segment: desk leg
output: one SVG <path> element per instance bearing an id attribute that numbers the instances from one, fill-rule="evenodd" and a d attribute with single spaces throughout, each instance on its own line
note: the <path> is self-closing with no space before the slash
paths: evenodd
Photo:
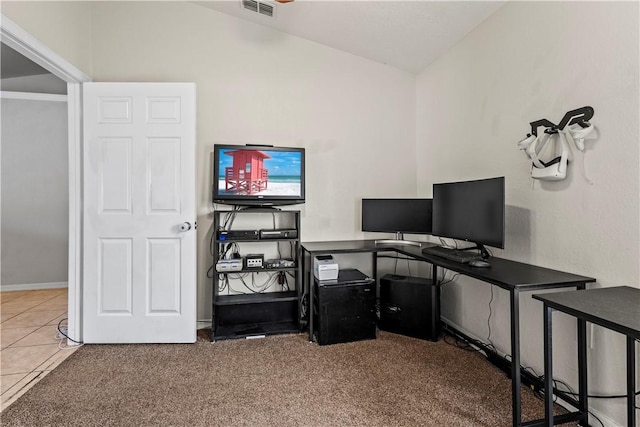
<path id="1" fill-rule="evenodd" d="M 376 286 L 378 285 L 377 264 L 377 254 L 376 252 L 372 252 L 372 272 L 373 278 L 376 284 Z"/>
<path id="2" fill-rule="evenodd" d="M 588 420 L 588 405 L 587 366 L 586 321 L 582 319 L 577 319 L 577 337 L 578 359 L 578 409 L 581 413 L 581 419 L 584 422 L 580 425 L 589 425 Z"/>
<path id="3" fill-rule="evenodd" d="M 553 412 L 553 390 L 552 357 L 552 313 L 553 309 L 544 304 L 543 315 L 544 352 L 544 383 L 545 397 L 544 401 L 545 405 L 545 426 L 553 426 L 554 417 Z"/>
<path id="4" fill-rule="evenodd" d="M 588 420 L 588 396 L 587 373 L 587 340 L 586 321 L 578 318 L 577 321 L 577 338 L 578 360 L 578 405 L 577 409 L 582 413 L 581 419 L 582 421 L 581 425 L 589 425 Z M 575 287 L 578 291 L 586 289 L 586 284 L 583 283 Z"/>
<path id="5" fill-rule="evenodd" d="M 309 263 L 309 275 L 308 279 L 309 301 L 308 313 L 309 319 L 308 323 L 309 337 L 309 341 L 313 343 L 313 339 L 314 315 L 314 287 L 313 289 L 314 283 L 313 258 L 313 254 L 309 253 L 310 258 Z"/>
<path id="6" fill-rule="evenodd" d="M 510 301 L 511 314 L 511 344 L 512 366 L 512 414 L 513 426 L 521 426 L 521 392 L 520 353 L 519 313 L 519 291 L 513 288 L 510 292 L 511 302 Z"/>
<path id="7" fill-rule="evenodd" d="M 635 377 L 636 379 L 635 354 L 635 341 L 632 337 L 627 337 L 627 412 L 628 426 L 636 426 L 636 421 L 635 394 L 636 384 Z"/>

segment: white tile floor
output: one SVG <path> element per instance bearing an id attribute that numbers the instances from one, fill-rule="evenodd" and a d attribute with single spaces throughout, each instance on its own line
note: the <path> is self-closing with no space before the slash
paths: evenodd
<path id="1" fill-rule="evenodd" d="M 0 328 L 1 343 L 0 356 L 1 410 L 7 407 L 79 347 L 59 348 L 61 340 L 57 338 L 57 324 L 67 316 L 67 288 L 27 291 L 0 292 L 1 305 L 0 310 L 1 319 Z M 66 339 L 61 345 L 66 347 Z"/>

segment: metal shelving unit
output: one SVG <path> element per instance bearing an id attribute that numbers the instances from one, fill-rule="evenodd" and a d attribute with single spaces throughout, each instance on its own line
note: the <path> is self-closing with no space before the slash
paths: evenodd
<path id="1" fill-rule="evenodd" d="M 268 208 L 249 208 L 237 210 L 215 210 L 214 215 L 214 232 L 212 250 L 214 269 L 213 275 L 212 322 L 211 341 L 226 339 L 242 338 L 300 332 L 300 302 L 302 297 L 301 282 L 299 271 L 300 233 L 300 212 L 296 210 L 284 210 Z M 294 265 L 285 267 L 247 268 L 243 260 L 242 269 L 235 271 L 216 271 L 216 263 L 221 259 L 229 259 L 233 254 L 228 245 L 242 249 L 241 253 L 248 254 L 253 253 L 252 248 L 259 244 L 271 246 L 289 242 L 291 249 L 291 255 Z M 265 292 L 253 290 L 243 281 L 245 293 L 232 293 L 229 283 L 255 277 L 261 273 L 276 274 L 281 277 L 288 275 L 293 278 L 293 289 L 287 290 L 283 288 L 279 290 Z M 228 221 L 230 215 L 273 215 L 273 228 L 256 230 L 258 237 L 246 238 L 229 234 L 220 239 L 220 231 L 232 231 L 238 228 L 231 224 L 235 221 Z M 269 232 L 282 228 L 282 224 L 287 224 L 286 229 L 297 231 L 295 237 L 275 238 L 260 238 L 260 230 Z M 225 288 L 226 295 L 220 293 L 221 286 L 226 283 L 230 288 Z M 279 286 L 277 281 L 273 287 Z"/>

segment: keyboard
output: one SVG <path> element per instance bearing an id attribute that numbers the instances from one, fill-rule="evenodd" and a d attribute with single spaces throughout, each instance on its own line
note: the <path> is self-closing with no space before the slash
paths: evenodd
<path id="1" fill-rule="evenodd" d="M 473 260 L 481 259 L 481 255 L 478 253 L 465 250 L 460 250 L 447 248 L 440 246 L 430 246 L 432 247 L 427 247 L 421 250 L 424 254 L 437 256 L 448 260 L 457 262 L 462 263 L 467 263 Z"/>

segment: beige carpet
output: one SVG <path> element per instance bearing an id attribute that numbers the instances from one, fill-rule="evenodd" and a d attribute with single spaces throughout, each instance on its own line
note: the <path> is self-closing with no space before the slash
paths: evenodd
<path id="1" fill-rule="evenodd" d="M 309 343 L 305 335 L 276 336 L 254 340 L 219 341 L 212 344 L 203 339 L 192 345 L 85 345 L 1 414 L 0 422 L 4 426 L 297 426 L 511 426 L 511 380 L 476 353 L 463 350 L 440 341 L 436 343 L 380 332 L 377 340 L 325 346 Z M 542 418 L 544 404 L 523 388 L 523 420 Z"/>

